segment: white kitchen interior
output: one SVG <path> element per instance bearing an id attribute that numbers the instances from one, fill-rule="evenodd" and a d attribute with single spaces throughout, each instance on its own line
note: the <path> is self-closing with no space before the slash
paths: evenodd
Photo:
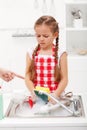
<path id="1" fill-rule="evenodd" d="M 56 0 L 31 0 L 33 1 L 27 0 L 0 0 L 0 67 L 8 69 L 17 73 L 23 76 L 25 75 L 26 53 L 28 49 L 34 47 L 36 44 L 36 40 L 34 34 L 34 28 L 33 30 L 34 23 L 39 16 L 44 15 L 51 15 L 55 17 L 59 23 L 60 31 L 59 38 L 60 36 L 59 43 L 59 47 L 61 47 L 66 48 L 68 55 L 68 70 L 69 82 L 66 89 L 66 92 L 73 92 L 73 94 L 77 95 L 81 95 L 83 107 L 84 109 L 84 116 L 80 117 L 55 117 L 45 118 L 47 117 L 41 118 L 36 117 L 34 118 L 27 118 L 9 117 L 5 117 L 1 120 L 0 121 L 0 129 L 3 130 L 36 130 L 34 129 L 41 130 L 49 129 L 52 130 L 54 129 L 67 130 L 73 129 L 78 130 L 86 130 L 87 128 L 87 35 L 87 0 L 60 0 L 62 1 Z M 11 81 L 12 82 L 7 83 L 4 81 L 0 79 L 0 85 L 3 86 L 3 100 L 4 106 L 3 104 L 4 114 L 5 114 L 7 109 L 10 102 L 11 96 L 16 93 L 20 95 L 24 93 L 28 93 L 28 91 L 25 85 L 25 83 L 23 79 L 16 78 Z M 79 10 L 79 14 L 73 15 L 74 12 L 78 13 Z M 79 15 L 79 18 L 77 18 L 78 16 Z"/>

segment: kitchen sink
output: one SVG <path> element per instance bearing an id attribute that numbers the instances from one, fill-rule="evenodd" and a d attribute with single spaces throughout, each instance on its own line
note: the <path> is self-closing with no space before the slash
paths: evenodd
<path id="1" fill-rule="evenodd" d="M 44 102 L 41 98 L 37 98 L 37 102 L 31 107 L 25 97 L 21 98 L 17 99 L 19 98 L 12 98 L 12 99 L 9 104 L 9 105 L 5 114 L 5 117 L 11 117 L 28 118 L 32 118 L 39 117 L 37 118 L 44 117 L 84 117 L 85 115 L 83 106 L 82 97 L 79 95 L 74 95 L 70 98 L 58 99 L 58 102 L 60 103 L 55 103 L 57 104 L 53 105 L 47 102 Z"/>

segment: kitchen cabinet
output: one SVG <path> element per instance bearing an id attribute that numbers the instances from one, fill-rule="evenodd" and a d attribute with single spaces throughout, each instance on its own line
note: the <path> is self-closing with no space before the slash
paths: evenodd
<path id="1" fill-rule="evenodd" d="M 69 90 L 75 93 L 85 93 L 87 90 L 87 86 L 86 88 L 87 84 L 87 77 L 86 79 L 87 75 L 87 56 L 83 56 L 73 55 L 68 55 L 68 85 L 66 89 L 68 89 L 69 92 Z"/>
<path id="2" fill-rule="evenodd" d="M 79 1 L 75 0 L 77 1 L 73 0 L 65 0 L 65 25 L 66 41 L 66 47 L 69 54 L 76 54 L 83 55 L 87 54 L 87 1 L 85 0 L 77 0 Z M 74 14 L 77 13 L 75 17 L 75 15 L 72 15 L 73 12 Z M 78 12 L 79 10 L 79 14 Z"/>

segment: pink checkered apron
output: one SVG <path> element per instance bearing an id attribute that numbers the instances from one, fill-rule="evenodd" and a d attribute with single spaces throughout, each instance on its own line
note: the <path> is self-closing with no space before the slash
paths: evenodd
<path id="1" fill-rule="evenodd" d="M 35 59 L 35 65 L 36 75 L 36 79 L 34 80 L 34 84 L 35 86 L 39 86 L 49 88 L 52 93 L 58 86 L 58 82 L 55 81 L 54 74 L 54 69 L 56 64 L 55 59 L 56 58 L 52 55 L 41 55 L 37 53 L 37 56 L 36 54 L 34 61 Z M 54 50 L 55 50 L 53 47 L 52 51 L 53 49 L 53 53 L 54 55 Z"/>

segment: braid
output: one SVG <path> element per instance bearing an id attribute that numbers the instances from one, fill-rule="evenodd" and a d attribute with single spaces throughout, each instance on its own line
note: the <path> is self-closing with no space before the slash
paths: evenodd
<path id="1" fill-rule="evenodd" d="M 39 48 L 39 44 L 38 44 L 35 49 L 32 55 L 32 59 L 31 64 L 29 70 L 30 75 L 30 79 L 33 81 L 35 78 L 36 77 L 35 72 L 35 68 L 34 59 L 36 55 Z"/>
<path id="2" fill-rule="evenodd" d="M 55 54 L 55 59 L 57 63 L 58 60 L 58 37 L 57 36 L 56 41 Z"/>
<path id="3" fill-rule="evenodd" d="M 40 46 L 39 44 L 38 44 L 35 49 L 32 55 L 32 56 L 34 60 L 34 56 L 35 57 Z"/>
<path id="4" fill-rule="evenodd" d="M 56 41 L 55 54 L 55 60 L 56 64 L 54 73 L 55 79 L 55 81 L 59 81 L 60 79 L 60 71 L 59 67 L 57 63 L 58 63 L 58 46 L 59 36 L 58 38 L 57 36 Z"/>

